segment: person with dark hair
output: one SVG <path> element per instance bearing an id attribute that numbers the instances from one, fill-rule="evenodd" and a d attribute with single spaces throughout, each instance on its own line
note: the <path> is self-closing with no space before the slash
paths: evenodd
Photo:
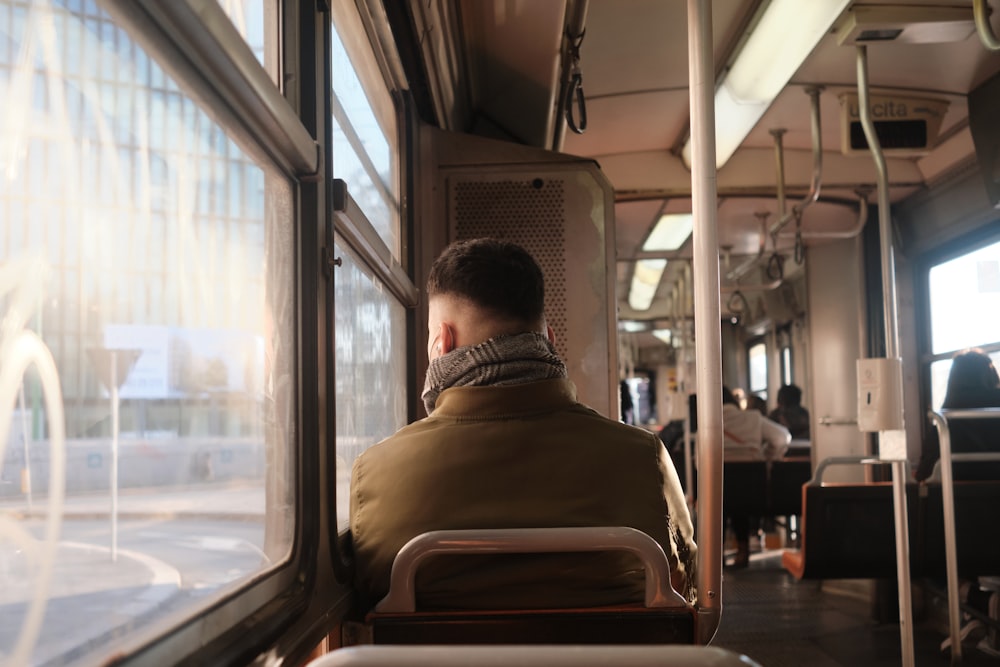
<path id="1" fill-rule="evenodd" d="M 802 390 L 792 383 L 781 387 L 778 392 L 777 399 L 777 406 L 768 416 L 771 420 L 785 426 L 790 432 L 793 439 L 809 440 L 810 436 L 810 423 L 808 410 L 801 406 Z"/>
<path id="2" fill-rule="evenodd" d="M 767 416 L 767 405 L 765 400 L 756 394 L 749 394 L 746 398 L 745 410 L 756 410 L 763 416 Z"/>
<path id="3" fill-rule="evenodd" d="M 1000 407 L 1000 376 L 990 357 L 977 348 L 962 350 L 953 358 L 942 406 L 942 410 Z M 1000 451 L 1000 420 L 989 419 L 969 420 L 948 421 L 952 452 L 975 452 Z M 960 587 L 960 600 L 993 620 L 1000 620 L 1000 593 L 983 589 L 977 581 L 965 580 Z M 1000 638 L 996 630 L 989 631 L 980 620 L 974 618 L 963 625 L 960 635 L 965 642 L 973 644 L 981 640 L 979 648 L 992 655 L 1000 655 Z M 940 457 L 940 445 L 937 429 L 932 427 L 923 443 L 922 453 L 915 475 L 918 481 L 933 479 L 936 474 L 936 465 Z M 985 462 L 955 462 L 952 471 L 955 480 L 1000 480 L 1000 464 Z M 942 651 L 950 647 L 950 637 L 941 644 Z"/>
<path id="4" fill-rule="evenodd" d="M 960 352 L 954 357 L 942 406 L 942 410 L 1000 407 L 1000 377 L 990 358 L 979 349 L 968 349 Z M 948 423 L 953 452 L 980 452 L 1000 450 L 1000 420 L 957 420 Z M 915 474 L 917 480 L 922 481 L 930 477 L 940 456 L 940 446 L 936 428 L 931 428 L 923 443 L 922 453 Z M 1000 465 L 988 463 L 957 463 L 952 467 L 955 479 L 1000 479 Z"/>
<path id="5" fill-rule="evenodd" d="M 356 567 L 355 583 L 365 605 L 372 605 L 387 593 L 391 564 L 398 550 L 412 537 L 431 530 L 579 526 L 629 526 L 647 533 L 661 545 L 669 561 L 674 588 L 691 603 L 696 599 L 693 527 L 675 468 L 655 434 L 609 419 L 576 401 L 576 390 L 554 348 L 552 330 L 545 321 L 543 273 L 531 255 L 515 244 L 499 240 L 480 239 L 452 243 L 432 265 L 427 285 L 429 365 L 422 397 L 429 416 L 407 426 L 359 456 L 352 471 L 350 524 Z M 620 553 L 587 553 L 435 558 L 420 568 L 415 586 L 421 608 L 526 608 L 595 606 L 644 600 L 644 570 L 635 555 Z"/>

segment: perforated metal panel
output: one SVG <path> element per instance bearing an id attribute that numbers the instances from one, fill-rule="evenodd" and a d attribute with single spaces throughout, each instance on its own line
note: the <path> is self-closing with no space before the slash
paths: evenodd
<path id="1" fill-rule="evenodd" d="M 555 335 L 557 353 L 565 360 L 571 380 L 576 384 L 579 400 L 606 415 L 618 416 L 617 347 L 613 293 L 614 237 L 609 217 L 613 211 L 610 185 L 594 164 L 567 157 L 564 161 L 452 166 L 443 169 L 450 241 L 482 237 L 500 238 L 520 244 L 538 260 L 546 281 L 546 318 Z M 554 154 L 545 154 L 551 161 Z"/>
<path id="2" fill-rule="evenodd" d="M 566 307 L 566 263 L 564 257 L 566 241 L 565 183 L 560 179 L 533 178 L 522 180 L 477 181 L 460 181 L 454 185 L 454 240 L 489 237 L 511 241 L 527 249 L 536 259 L 544 273 L 546 317 L 556 336 L 556 350 L 562 358 L 567 359 L 569 335 Z"/>

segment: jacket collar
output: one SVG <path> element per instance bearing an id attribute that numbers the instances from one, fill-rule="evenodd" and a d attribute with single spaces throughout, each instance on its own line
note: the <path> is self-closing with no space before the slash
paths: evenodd
<path id="1" fill-rule="evenodd" d="M 560 378 L 513 385 L 452 387 L 443 391 L 438 398 L 431 417 L 451 419 L 460 418 L 505 418 L 531 415 L 567 408 L 576 404 L 576 387 L 569 379 Z"/>

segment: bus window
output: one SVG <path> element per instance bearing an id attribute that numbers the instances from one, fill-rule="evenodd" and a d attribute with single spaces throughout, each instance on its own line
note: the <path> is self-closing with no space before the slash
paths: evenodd
<path id="1" fill-rule="evenodd" d="M 0 458 L 0 579 L 6 623 L 0 650 L 11 664 L 60 664 L 65 660 L 108 661 L 116 651 L 215 604 L 288 560 L 296 524 L 294 471 L 296 362 L 293 185 L 240 130 L 231 130 L 196 100 L 95 2 L 31 2 L 0 0 L 0 24 L 5 48 L 0 48 L 0 317 L 0 368 L 24 367 L 15 387 L 4 385 L 0 423 L 9 424 Z"/>
<path id="2" fill-rule="evenodd" d="M 386 82 L 377 67 L 375 57 L 356 9 L 346 3 L 335 3 L 331 33 L 332 111 L 333 139 L 333 174 L 347 183 L 349 192 L 394 257 L 399 260 L 401 253 L 399 206 L 399 160 L 400 152 L 396 111 Z"/>
<path id="3" fill-rule="evenodd" d="M 768 372 L 767 363 L 766 344 L 762 341 L 751 345 L 748 350 L 749 380 L 749 392 L 767 400 L 767 378 Z"/>
<path id="4" fill-rule="evenodd" d="M 378 276 L 390 271 L 388 256 L 402 264 L 401 251 L 404 241 L 400 224 L 400 145 L 397 116 L 386 77 L 382 74 L 356 7 L 351 3 L 333 3 L 331 37 L 333 160 L 333 175 L 346 183 L 348 195 L 362 212 L 356 217 L 337 216 L 335 253 L 343 261 L 335 273 L 335 369 L 336 401 L 337 531 L 346 531 L 349 521 L 349 476 L 354 459 L 365 449 L 407 424 L 406 304 Z M 381 239 L 385 253 L 372 252 L 371 246 L 349 247 L 349 239 L 360 237 Z"/>
<path id="5" fill-rule="evenodd" d="M 993 243 L 931 267 L 928 273 L 931 323 L 931 337 L 933 360 L 931 367 L 931 390 L 932 406 L 935 410 L 940 408 L 944 398 L 952 355 L 968 347 L 982 347 L 991 357 L 996 365 L 1000 365 L 1000 329 L 996 326 L 1000 318 L 1000 240 Z"/>

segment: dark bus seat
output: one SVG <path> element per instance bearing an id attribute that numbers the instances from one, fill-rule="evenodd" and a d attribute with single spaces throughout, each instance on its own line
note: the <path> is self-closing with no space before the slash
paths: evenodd
<path id="1" fill-rule="evenodd" d="M 724 465 L 723 478 L 723 511 L 725 516 L 731 516 L 734 512 L 740 515 L 761 516 L 769 514 L 768 505 L 768 478 L 767 461 L 725 461 Z"/>
<path id="2" fill-rule="evenodd" d="M 569 646 L 358 646 L 336 650 L 309 663 L 308 667 L 432 667 L 507 667 L 512 664 L 521 667 L 604 667 L 608 665 L 619 667 L 759 667 L 758 663 L 745 656 L 718 647 L 684 646 Z"/>
<path id="3" fill-rule="evenodd" d="M 671 587 L 669 565 L 660 545 L 647 535 L 635 529 L 619 527 L 549 528 L 462 531 L 435 531 L 416 536 L 401 549 L 393 563 L 389 593 L 366 618 L 372 643 L 382 644 L 693 644 L 696 636 L 696 611 Z M 433 555 L 453 554 L 544 553 L 560 552 L 624 550 L 639 556 L 645 568 L 646 590 L 644 603 L 578 609 L 485 610 L 417 611 L 414 586 L 416 571 L 425 559 Z"/>
<path id="4" fill-rule="evenodd" d="M 987 575 L 1000 575 L 1000 533 L 993 518 L 1000 503 L 1000 480 L 992 481 L 955 481 L 954 486 L 956 542 L 959 574 L 969 578 Z M 944 525 L 944 510 L 941 482 L 932 482 L 921 485 L 922 525 L 924 532 L 922 555 L 925 575 L 943 577 L 946 571 Z"/>
<path id="5" fill-rule="evenodd" d="M 768 507 L 770 516 L 800 516 L 802 512 L 802 487 L 809 482 L 812 477 L 811 459 L 807 457 L 787 457 L 772 462 L 770 472 L 769 492 L 770 492 Z"/>
<path id="6" fill-rule="evenodd" d="M 896 576 L 896 556 L 892 486 L 889 482 L 862 484 L 820 484 L 813 481 L 802 488 L 802 504 L 801 549 L 787 550 L 782 554 L 782 565 L 797 579 L 847 578 L 887 578 Z M 908 484 L 906 488 L 909 524 L 911 573 L 916 573 L 919 564 L 913 560 L 918 550 L 913 547 L 919 536 L 917 532 L 917 484 Z"/>

